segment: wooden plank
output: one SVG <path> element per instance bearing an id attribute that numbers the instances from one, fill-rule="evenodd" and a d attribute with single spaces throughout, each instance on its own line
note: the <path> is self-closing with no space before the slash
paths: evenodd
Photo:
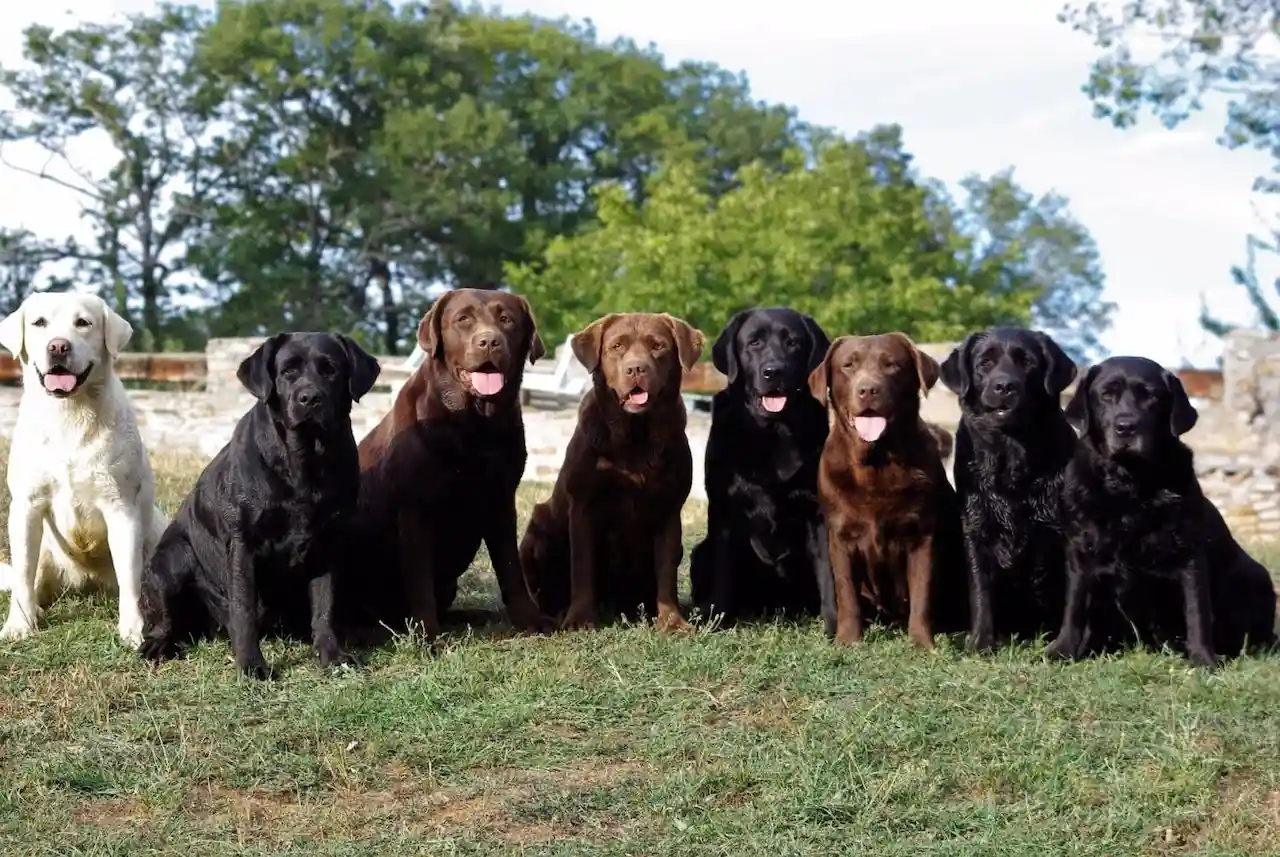
<path id="1" fill-rule="evenodd" d="M 122 380 L 179 383 L 203 383 L 207 376 L 206 358 L 204 352 L 151 354 L 126 352 L 117 358 L 115 366 L 117 374 Z M 21 368 L 18 362 L 10 353 L 0 353 L 0 382 L 17 382 L 21 377 Z"/>
<path id="2" fill-rule="evenodd" d="M 1175 373 L 1181 381 L 1188 396 L 1192 398 L 1201 398 L 1215 400 L 1221 400 L 1224 393 L 1224 385 L 1222 372 L 1218 370 L 1190 369 L 1178 369 Z"/>

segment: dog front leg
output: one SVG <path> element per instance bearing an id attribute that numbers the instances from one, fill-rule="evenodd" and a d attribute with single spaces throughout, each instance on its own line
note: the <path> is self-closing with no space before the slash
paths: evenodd
<path id="1" fill-rule="evenodd" d="M 561 624 L 563 629 L 588 629 L 594 627 L 597 617 L 595 595 L 594 537 L 590 515 L 580 502 L 570 500 L 569 516 L 570 564 L 570 602 L 568 610 Z"/>
<path id="2" fill-rule="evenodd" d="M 931 609 L 931 594 L 933 570 L 933 535 L 925 537 L 909 554 L 907 560 L 907 578 L 909 609 L 908 632 L 912 640 L 918 647 L 930 650 L 934 649 Z"/>
<path id="3" fill-rule="evenodd" d="M 118 588 L 118 635 L 123 642 L 132 648 L 137 648 L 142 642 L 143 621 L 140 610 L 141 585 L 144 560 L 144 531 L 136 508 L 113 506 L 100 509 L 107 527 L 107 539 Z"/>
<path id="4" fill-rule="evenodd" d="M 355 659 L 342 648 L 333 627 L 334 619 L 334 573 L 330 571 L 322 575 L 314 577 L 308 583 L 313 649 L 321 667 L 326 669 L 344 664 L 355 664 Z"/>
<path id="5" fill-rule="evenodd" d="M 986 653 L 991 651 L 995 644 L 994 621 L 992 599 L 992 584 L 993 572 L 986 554 L 986 546 L 979 544 L 979 536 L 966 530 L 964 534 L 964 544 L 969 583 L 969 590 L 971 617 L 970 644 L 978 652 Z"/>
<path id="6" fill-rule="evenodd" d="M 734 572 L 731 553 L 734 535 L 731 525 L 722 523 L 717 529 L 707 545 L 712 554 L 710 563 L 712 579 L 712 589 L 710 601 L 706 606 L 708 620 L 720 615 L 725 623 L 731 623 L 734 618 Z"/>
<path id="7" fill-rule="evenodd" d="M 1073 547 L 1068 556 L 1066 588 L 1062 624 L 1057 637 L 1046 649 L 1046 656 L 1053 658 L 1075 659 L 1079 657 L 1084 645 L 1088 606 L 1091 600 L 1092 583 L 1095 578 L 1094 570 L 1086 567 L 1086 559 Z"/>
<path id="8" fill-rule="evenodd" d="M 659 629 L 668 632 L 687 630 L 689 626 L 681 614 L 678 602 L 678 569 L 681 550 L 682 528 L 679 510 L 669 516 L 654 541 L 654 556 L 657 591 L 657 613 L 656 622 Z"/>
<path id="9" fill-rule="evenodd" d="M 228 630 L 235 663 L 245 675 L 260 679 L 270 678 L 272 674 L 264 659 L 260 646 L 259 608 L 253 556 L 243 543 L 242 538 L 233 535 L 231 542 L 230 588 L 228 606 Z"/>
<path id="10" fill-rule="evenodd" d="M 440 635 L 440 618 L 437 604 L 431 541 L 424 536 L 424 523 L 412 508 L 402 507 L 397 519 L 400 576 L 407 589 L 409 612 L 411 621 L 420 627 L 427 641 L 433 641 Z"/>
<path id="11" fill-rule="evenodd" d="M 13 503 L 10 509 L 8 528 L 13 575 L 9 613 L 6 622 L 0 630 L 0 639 L 21 639 L 31 634 L 35 629 L 40 610 L 37 600 L 36 589 L 38 566 L 44 518 L 47 513 L 46 508 L 29 503 Z"/>
<path id="12" fill-rule="evenodd" d="M 497 579 L 508 617 L 513 626 L 521 630 L 535 632 L 547 630 L 548 623 L 542 616 L 531 595 L 523 573 L 516 536 L 517 519 L 514 497 L 490 513 L 488 526 L 484 539 Z"/>
<path id="13" fill-rule="evenodd" d="M 820 516 L 815 521 L 811 522 L 807 530 L 806 540 L 819 597 L 819 606 L 824 625 L 824 631 L 828 637 L 834 637 L 837 631 L 837 614 L 835 589 L 830 558 L 829 540 L 825 519 Z"/>
<path id="14" fill-rule="evenodd" d="M 1209 596 L 1207 566 L 1199 556 L 1179 571 L 1183 593 L 1187 640 L 1187 657 L 1195 664 L 1206 667 L 1214 667 L 1219 662 L 1213 647 L 1212 628 L 1213 617 Z"/>
<path id="15" fill-rule="evenodd" d="M 862 626 L 858 595 L 854 582 L 853 557 L 840 539 L 836 529 L 828 525 L 828 534 L 829 556 L 834 586 L 836 606 L 836 642 L 845 645 L 859 643 L 862 639 Z"/>

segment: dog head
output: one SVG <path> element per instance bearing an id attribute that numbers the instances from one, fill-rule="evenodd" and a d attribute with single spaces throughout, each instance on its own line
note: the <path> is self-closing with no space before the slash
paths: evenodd
<path id="1" fill-rule="evenodd" d="M 97 386 L 110 370 L 110 364 L 131 338 L 132 326 L 97 296 L 70 292 L 40 292 L 29 295 L 19 308 L 0 322 L 0 344 L 12 352 L 24 368 L 24 378 L 28 383 L 32 380 L 49 395 L 58 398 L 72 397 L 84 389 Z"/>
<path id="2" fill-rule="evenodd" d="M 803 394 L 809 374 L 821 363 L 830 345 L 830 339 L 812 317 L 787 308 L 758 308 L 740 312 L 732 317 L 711 348 L 714 366 L 727 377 L 730 386 L 741 390 L 748 409 L 756 414 L 769 417 L 783 413 L 796 394 Z"/>
<path id="3" fill-rule="evenodd" d="M 1078 386 L 1066 410 L 1066 417 L 1091 447 L 1108 458 L 1134 460 L 1152 459 L 1170 443 L 1195 426 L 1198 416 L 1179 379 L 1157 363 L 1142 357 L 1112 357 L 1090 368 Z"/>
<path id="4" fill-rule="evenodd" d="M 918 350 L 909 337 L 901 332 L 862 337 L 842 336 L 833 341 L 822 364 L 811 373 L 809 380 L 811 394 L 832 409 L 837 417 L 835 422 L 845 430 L 852 429 L 863 442 L 871 444 L 890 433 L 895 425 L 916 426 L 919 415 L 920 395 L 926 395 L 938 380 L 939 365 L 932 357 Z"/>
<path id="5" fill-rule="evenodd" d="M 546 353 L 538 333 L 536 323 L 528 302 L 521 296 L 493 290 L 462 288 L 452 290 L 437 300 L 419 323 L 418 342 L 430 359 L 438 362 L 454 378 L 465 395 L 474 400 L 489 403 L 517 395 L 523 375 L 523 362 L 527 359 L 531 365 Z"/>
<path id="6" fill-rule="evenodd" d="M 277 420 L 290 430 L 313 428 L 321 433 L 344 427 L 349 419 L 352 405 L 371 389 L 381 371 L 378 362 L 347 335 L 327 333 L 282 333 L 269 338 L 240 364 L 237 374 L 238 379 L 257 399 L 263 402 Z"/>
<path id="7" fill-rule="evenodd" d="M 654 404 L 679 398 L 683 373 L 693 367 L 700 357 L 705 344 L 704 335 L 684 321 L 663 313 L 623 313 L 608 315 L 595 321 L 572 337 L 571 346 L 575 356 L 592 375 L 598 395 L 611 395 L 626 413 L 640 414 L 652 409 Z"/>
<path id="8" fill-rule="evenodd" d="M 1018 328 L 996 328 L 972 334 L 941 364 L 940 377 L 944 385 L 958 396 L 968 421 L 1000 430 L 1030 425 L 1047 410 L 1060 408 L 1060 395 L 1074 379 L 1077 371 L 1075 364 L 1052 338 L 1040 332 Z"/>

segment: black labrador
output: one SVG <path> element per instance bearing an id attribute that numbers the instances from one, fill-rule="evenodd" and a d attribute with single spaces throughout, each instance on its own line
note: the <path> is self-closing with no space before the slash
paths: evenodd
<path id="1" fill-rule="evenodd" d="M 1003 327 L 972 334 L 942 362 L 940 377 L 945 386 L 958 396 L 962 415 L 955 441 L 954 480 L 961 506 L 966 561 L 969 572 L 971 644 L 980 651 L 990 651 L 998 636 L 1033 636 L 1058 630 L 1065 587 L 1065 542 L 1060 502 L 1063 474 L 1074 453 L 1077 438 L 1061 409 L 1061 395 L 1077 375 L 1076 365 L 1053 339 L 1040 331 Z"/>
<path id="2" fill-rule="evenodd" d="M 1276 594 L 1268 571 L 1238 545 L 1217 509 L 1204 497 L 1194 471 L 1192 451 L 1179 439 L 1196 424 L 1197 415 L 1179 379 L 1155 362 L 1139 357 L 1113 357 L 1089 369 L 1065 412 L 1081 433 L 1081 443 L 1066 473 L 1063 504 L 1069 520 L 1067 595 L 1060 632 L 1048 651 L 1051 656 L 1077 658 L 1085 651 L 1109 648 L 1134 631 L 1142 644 L 1178 647 L 1197 665 L 1212 666 L 1219 656 L 1236 657 L 1247 645 L 1262 647 L 1275 643 Z"/>
<path id="3" fill-rule="evenodd" d="M 359 482 L 357 450 L 350 418 L 352 404 L 371 389 L 379 373 L 379 363 L 347 336 L 322 333 L 284 333 L 271 337 L 239 366 L 238 379 L 259 401 L 238 421 L 230 441 L 207 465 L 161 539 L 144 573 L 141 600 L 145 627 L 140 655 L 156 662 L 173 656 L 186 641 L 226 632 L 239 670 L 258 679 L 271 676 L 260 649 L 260 638 L 268 629 L 296 636 L 309 632 L 320 664 L 327 667 L 349 661 L 333 628 L 333 586 L 331 561 L 343 553 L 338 549 L 346 521 L 355 506 Z"/>
<path id="4" fill-rule="evenodd" d="M 807 376 L 824 360 L 830 339 L 812 317 L 786 308 L 760 308 L 738 312 L 728 323 L 712 347 L 713 365 L 728 378 L 727 388 L 714 395 L 705 469 L 709 532 L 690 557 L 693 601 L 706 616 L 722 615 L 725 622 L 780 613 L 801 616 L 822 612 L 830 633 L 834 633 L 835 605 L 828 560 L 827 535 L 817 497 L 817 470 L 829 427 L 826 408 L 808 393 Z"/>

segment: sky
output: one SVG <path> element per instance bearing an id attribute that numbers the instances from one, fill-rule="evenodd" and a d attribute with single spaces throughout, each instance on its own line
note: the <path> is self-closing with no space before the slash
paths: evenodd
<path id="1" fill-rule="evenodd" d="M 1230 282 L 1229 267 L 1244 259 L 1244 237 L 1279 212 L 1276 203 L 1250 191 L 1253 178 L 1267 169 L 1268 160 L 1255 152 L 1225 150 L 1215 144 L 1223 114 L 1214 109 L 1171 132 L 1153 120 L 1124 133 L 1092 117 L 1090 104 L 1080 89 L 1095 53 L 1090 40 L 1056 21 L 1060 0 L 842 0 L 646 0 L 510 0 L 500 5 L 505 12 L 592 19 L 605 40 L 623 34 L 642 44 L 651 42 L 672 61 L 695 58 L 747 73 L 756 98 L 793 105 L 803 119 L 853 135 L 881 123 L 898 123 L 922 173 L 954 183 L 971 173 L 989 174 L 1013 165 L 1018 183 L 1038 194 L 1053 190 L 1070 198 L 1072 213 L 1094 233 L 1107 276 L 1106 297 L 1119 305 L 1111 328 L 1101 339 L 1114 354 L 1141 354 L 1170 365 L 1212 366 L 1222 345 L 1196 323 L 1203 295 L 1216 313 L 1246 324 L 1252 317 L 1242 292 Z M 79 232 L 75 195 L 0 165 L 0 224 L 54 237 Z M 20 31 L 33 20 L 60 27 L 148 7 L 144 0 L 65 0 L 34 13 L 15 7 L 0 20 L 0 66 L 20 63 Z M 82 163 L 101 170 L 111 154 L 99 144 L 74 153 Z M 6 147 L 5 159 L 38 170 L 37 153 Z M 1280 275 L 1280 266 L 1262 269 L 1269 279 Z"/>

